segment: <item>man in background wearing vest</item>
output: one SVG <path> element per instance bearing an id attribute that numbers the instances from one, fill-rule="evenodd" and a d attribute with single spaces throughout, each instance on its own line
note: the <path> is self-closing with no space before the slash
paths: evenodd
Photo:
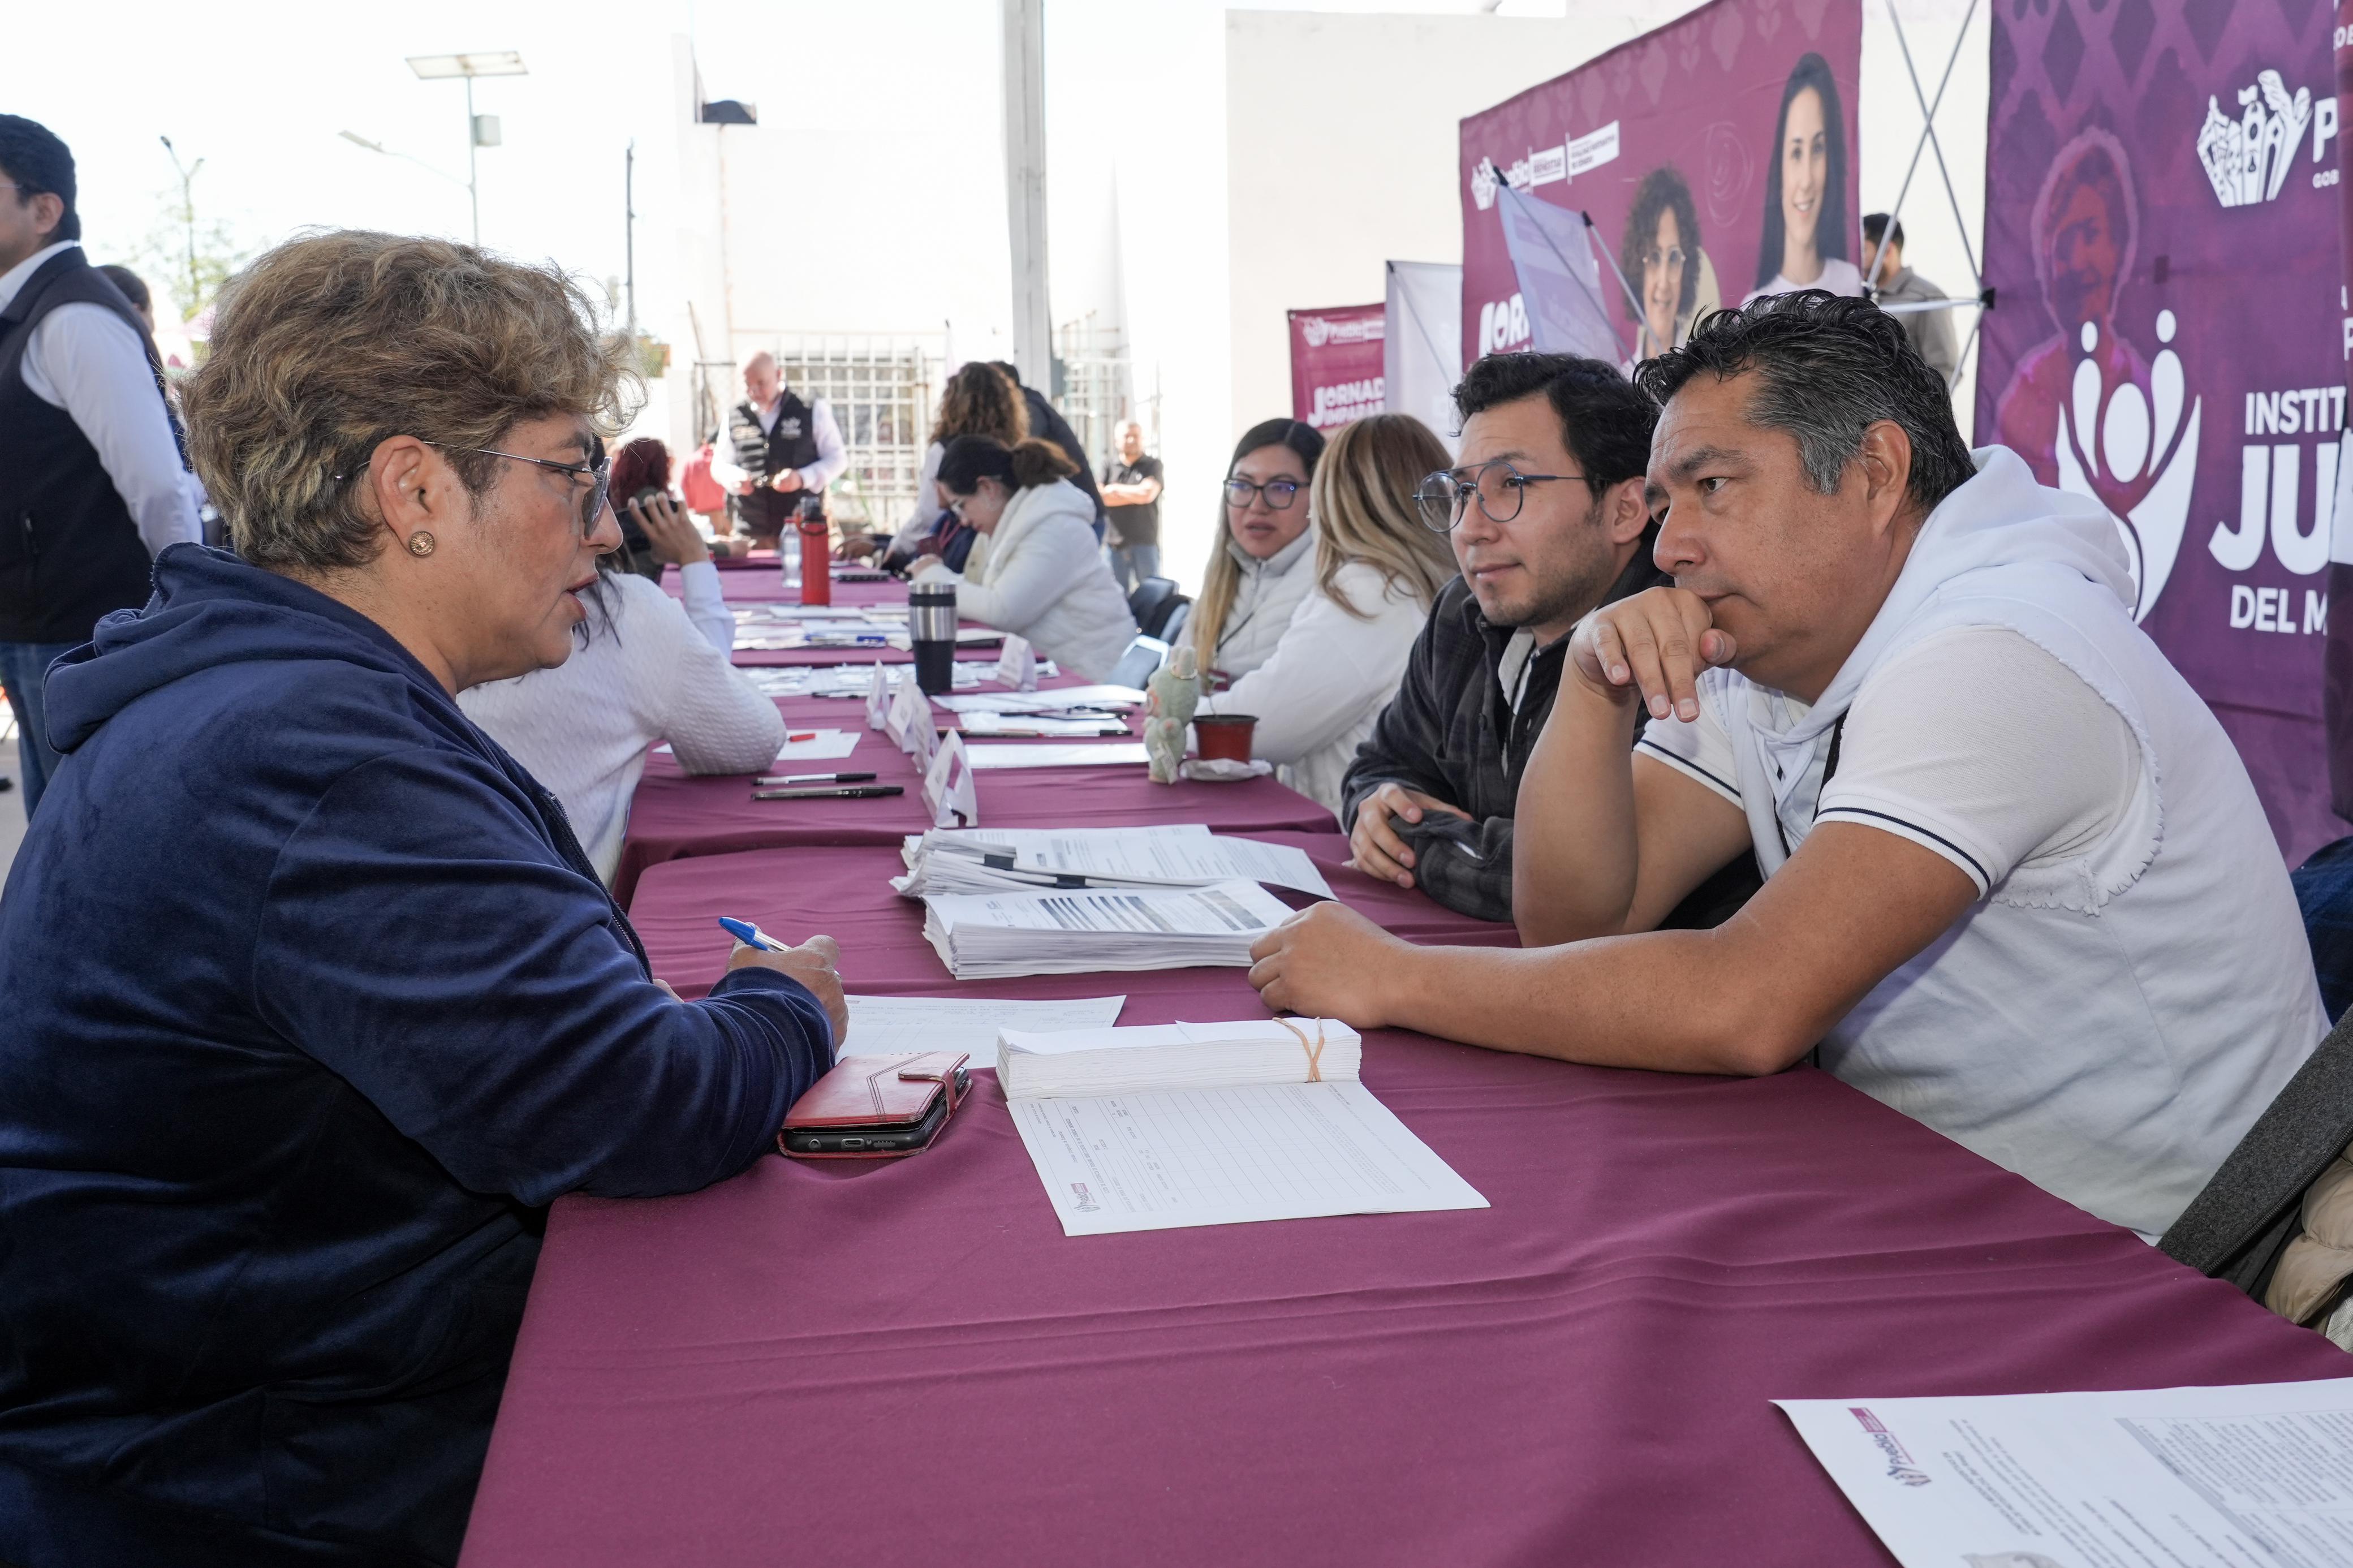
<path id="1" fill-rule="evenodd" d="M 28 817 L 58 763 L 44 728 L 43 688 L 48 663 L 90 638 L 101 616 L 147 602 L 153 556 L 171 543 L 202 539 L 195 488 L 174 438 L 152 346 L 140 316 L 116 286 L 88 263 L 79 247 L 74 164 L 68 147 L 43 125 L 0 113 L 0 674 L 16 720 Z"/>
<path id="2" fill-rule="evenodd" d="M 825 399 L 805 400 L 784 386 L 774 355 L 762 350 L 743 368 L 747 398 L 731 412 L 724 435 L 745 477 L 735 485 L 737 518 L 755 542 L 773 545 L 796 519 L 805 497 L 817 496 L 821 510 L 824 489 L 848 468 L 848 459 L 833 412 Z"/>

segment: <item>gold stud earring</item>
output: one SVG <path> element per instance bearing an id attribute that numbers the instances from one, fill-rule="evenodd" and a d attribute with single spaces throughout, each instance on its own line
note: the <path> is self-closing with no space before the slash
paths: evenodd
<path id="1" fill-rule="evenodd" d="M 421 558 L 431 554 L 436 547 L 436 540 L 430 532 L 418 531 L 412 533 L 406 541 L 406 548 L 412 555 Z"/>

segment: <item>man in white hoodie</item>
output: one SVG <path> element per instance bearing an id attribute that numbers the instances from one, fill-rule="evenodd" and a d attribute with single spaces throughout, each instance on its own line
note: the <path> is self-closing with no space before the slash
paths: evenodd
<path id="1" fill-rule="evenodd" d="M 2129 616 L 2130 582 L 2115 524 L 2094 502 L 2040 487 L 2013 452 L 1962 446 L 1944 387 L 1892 319 L 1869 303 L 1808 290 L 1715 317 L 1640 374 L 1662 405 L 1647 480 L 1668 586 L 1600 607 L 1573 634 L 1569 673 L 1524 779 L 1514 838 L 1520 952 L 1410 948 L 1335 904 L 1317 905 L 1259 943 L 1252 976 L 1271 1005 L 1573 1060 L 1693 1072 L 1772 1073 L 1816 1050 L 1821 1068 L 2078 1205 L 2153 1239 L 2178 1215 L 2327 1030 L 2294 897 L 2259 802 L 2224 731 Z M 1659 919 L 1704 878 L 1752 847 L 1768 879 L 1740 913 L 1713 931 L 1655 931 Z M 1630 760 L 1627 744 L 1641 708 L 1654 720 Z"/>

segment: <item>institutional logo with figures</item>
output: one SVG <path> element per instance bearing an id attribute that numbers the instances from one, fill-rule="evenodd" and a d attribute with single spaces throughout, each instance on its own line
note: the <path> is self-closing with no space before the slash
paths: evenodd
<path id="1" fill-rule="evenodd" d="M 2224 116 L 2212 96 L 2195 146 L 2221 205 L 2227 208 L 2270 201 L 2279 195 L 2315 110 L 2310 88 L 2299 88 L 2291 98 L 2278 71 L 2265 68 L 2258 73 L 2256 85 L 2239 89 L 2236 96 L 2243 113 L 2236 121 Z"/>
<path id="2" fill-rule="evenodd" d="M 2099 325 L 2087 320 L 2078 329 L 2083 357 L 2075 364 L 2068 398 L 2059 407 L 2055 455 L 2060 488 L 2108 503 L 2093 482 L 2104 477 L 2112 487 L 2147 488 L 2138 501 L 2122 517 L 2111 510 L 2129 556 L 2136 597 L 2135 620 L 2146 619 L 2172 573 L 2185 534 L 2197 468 L 2202 398 L 2189 399 L 2185 416 L 2186 379 L 2179 357 L 2171 346 L 2179 330 L 2176 315 L 2168 309 L 2158 311 L 2153 327 L 2161 350 L 2147 368 L 2147 385 L 2128 378 L 2104 392 Z"/>

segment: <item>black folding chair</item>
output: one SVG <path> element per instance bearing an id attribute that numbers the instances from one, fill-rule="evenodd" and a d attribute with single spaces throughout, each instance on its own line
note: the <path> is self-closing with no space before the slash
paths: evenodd
<path id="1" fill-rule="evenodd" d="M 1141 635 L 1157 637 L 1164 637 L 1163 629 L 1178 606 L 1189 604 L 1189 600 L 1180 593 L 1176 582 L 1165 577 L 1155 576 L 1144 579 L 1129 595 L 1129 605 Z"/>
<path id="2" fill-rule="evenodd" d="M 2159 1241 L 2166 1254 L 2209 1276 L 2228 1280 L 2262 1301 L 2282 1255 L 2298 1231 L 2305 1193 L 2353 1139 L 2353 1014 L 2348 1014 L 2275 1098 Z"/>

